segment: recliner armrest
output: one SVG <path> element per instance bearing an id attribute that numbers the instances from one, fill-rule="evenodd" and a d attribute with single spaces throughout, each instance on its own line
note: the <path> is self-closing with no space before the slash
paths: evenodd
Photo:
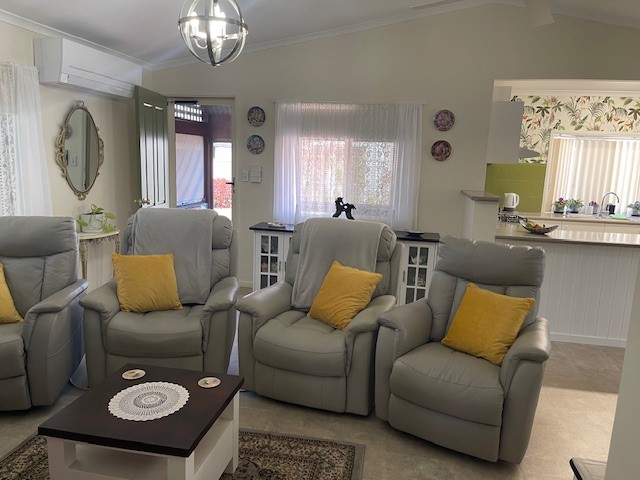
<path id="1" fill-rule="evenodd" d="M 115 279 L 111 279 L 110 281 L 95 290 L 90 292 L 80 301 L 80 305 L 87 310 L 92 310 L 98 312 L 103 321 L 109 321 L 114 315 L 120 311 L 120 306 L 118 298 Z"/>
<path id="2" fill-rule="evenodd" d="M 396 298 L 392 295 L 381 295 L 372 300 L 366 307 L 355 316 L 349 324 L 346 329 L 347 336 L 352 336 L 358 333 L 364 332 L 375 331 L 379 330 L 378 317 L 382 314 L 390 310 L 395 306 Z"/>
<path id="3" fill-rule="evenodd" d="M 233 307 L 237 299 L 238 287 L 238 282 L 236 277 L 225 277 L 214 285 L 204 306 L 203 312 L 209 314 L 216 313 L 214 312 L 227 310 Z"/>
<path id="4" fill-rule="evenodd" d="M 551 345 L 548 322 L 546 318 L 538 317 L 533 323 L 522 330 L 508 351 L 503 360 L 500 373 L 500 379 L 506 395 L 509 389 L 511 381 L 520 361 L 528 361 L 542 363 L 546 361 L 549 357 L 551 349 Z"/>
<path id="5" fill-rule="evenodd" d="M 292 285 L 285 282 L 279 282 L 261 290 L 256 291 L 238 300 L 236 304 L 236 309 L 241 312 L 246 313 L 252 316 L 254 321 L 253 330 L 254 333 L 269 320 L 287 311 L 292 309 L 291 303 Z"/>
<path id="6" fill-rule="evenodd" d="M 393 359 L 394 360 L 428 341 L 432 324 L 432 312 L 425 298 L 414 302 L 399 306 L 384 313 L 379 317 L 378 321 L 381 326 L 387 327 L 395 331 Z"/>
<path id="7" fill-rule="evenodd" d="M 86 290 L 88 286 L 88 282 L 85 280 L 78 280 L 52 295 L 51 295 L 30 308 L 26 315 L 34 314 L 58 312 L 64 309 L 72 301 Z"/>

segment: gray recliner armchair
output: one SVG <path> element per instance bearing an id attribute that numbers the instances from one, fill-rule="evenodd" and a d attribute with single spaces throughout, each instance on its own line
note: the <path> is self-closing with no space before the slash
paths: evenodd
<path id="1" fill-rule="evenodd" d="M 84 319 L 87 370 L 90 387 L 99 384 L 106 376 L 130 362 L 222 373 L 226 373 L 235 336 L 237 312 L 235 308 L 238 286 L 236 275 L 237 263 L 237 250 L 236 232 L 232 228 L 231 221 L 212 210 L 142 209 L 130 218 L 122 234 L 123 254 L 155 254 L 172 253 L 182 309 L 139 313 L 121 311 L 114 279 L 86 295 L 81 304 L 85 308 Z"/>
<path id="2" fill-rule="evenodd" d="M 536 317 L 544 269 L 544 251 L 536 248 L 512 246 L 444 236 L 439 247 L 437 260 L 428 298 L 399 307 L 382 315 L 376 355 L 376 415 L 398 429 L 451 449 L 491 461 L 503 460 L 514 463 L 521 462 L 527 448 L 542 382 L 545 365 L 551 347 L 547 319 Z M 527 316 L 517 338 L 498 367 L 484 359 L 456 351 L 440 343 L 451 324 L 469 282 L 488 290 L 515 297 L 534 297 L 536 302 Z"/>
<path id="3" fill-rule="evenodd" d="M 83 353 L 82 324 L 82 311 L 78 303 L 87 288 L 87 281 L 77 279 L 78 240 L 75 221 L 70 217 L 0 217 L 0 262 L 4 267 L 5 278 L 17 311 L 25 321 L 20 323 L 0 324 L 0 410 L 20 410 L 35 406 L 52 404 L 56 399 L 81 360 Z"/>
<path id="4" fill-rule="evenodd" d="M 313 219 L 296 226 L 290 243 L 285 270 L 285 281 L 254 292 L 238 301 L 239 319 L 239 359 L 240 373 L 245 379 L 244 388 L 264 396 L 288 402 L 331 411 L 368 415 L 372 409 L 374 380 L 373 367 L 379 315 L 394 306 L 402 245 L 396 241 L 396 234 L 386 226 L 372 222 L 332 219 Z M 356 315 L 345 330 L 337 329 L 308 316 L 308 307 L 294 307 L 296 286 L 310 278 L 322 283 L 333 259 L 347 266 L 355 266 L 353 252 L 361 247 L 371 252 L 366 256 L 375 271 L 383 275 L 368 306 Z M 312 257 L 323 258 L 322 269 L 313 267 Z"/>

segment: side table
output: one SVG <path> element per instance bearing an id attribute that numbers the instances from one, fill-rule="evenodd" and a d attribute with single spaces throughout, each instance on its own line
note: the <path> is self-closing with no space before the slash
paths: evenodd
<path id="1" fill-rule="evenodd" d="M 82 271 L 82 278 L 87 279 L 87 265 L 89 244 L 93 243 L 100 244 L 104 239 L 114 241 L 115 253 L 120 253 L 120 243 L 119 230 L 113 230 L 115 231 L 104 233 L 106 232 L 82 232 L 78 234 L 79 240 L 79 248 Z"/>

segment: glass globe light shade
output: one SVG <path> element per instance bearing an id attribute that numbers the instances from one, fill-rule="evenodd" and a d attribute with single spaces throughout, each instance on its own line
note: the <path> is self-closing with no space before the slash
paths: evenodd
<path id="1" fill-rule="evenodd" d="M 244 22 L 238 4 L 233 0 L 186 0 L 181 11 L 178 26 L 183 39 L 192 54 L 198 59 L 215 67 L 223 63 L 231 62 L 239 56 L 244 46 L 248 28 Z"/>

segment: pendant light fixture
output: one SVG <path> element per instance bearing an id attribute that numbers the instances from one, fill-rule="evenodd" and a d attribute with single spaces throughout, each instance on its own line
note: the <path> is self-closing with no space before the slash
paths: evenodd
<path id="1" fill-rule="evenodd" d="M 215 67 L 223 63 L 231 62 L 239 56 L 244 46 L 248 28 L 244 22 L 238 4 L 233 0 L 186 0 L 182 8 L 178 26 L 184 41 L 192 54 L 200 60 Z"/>

